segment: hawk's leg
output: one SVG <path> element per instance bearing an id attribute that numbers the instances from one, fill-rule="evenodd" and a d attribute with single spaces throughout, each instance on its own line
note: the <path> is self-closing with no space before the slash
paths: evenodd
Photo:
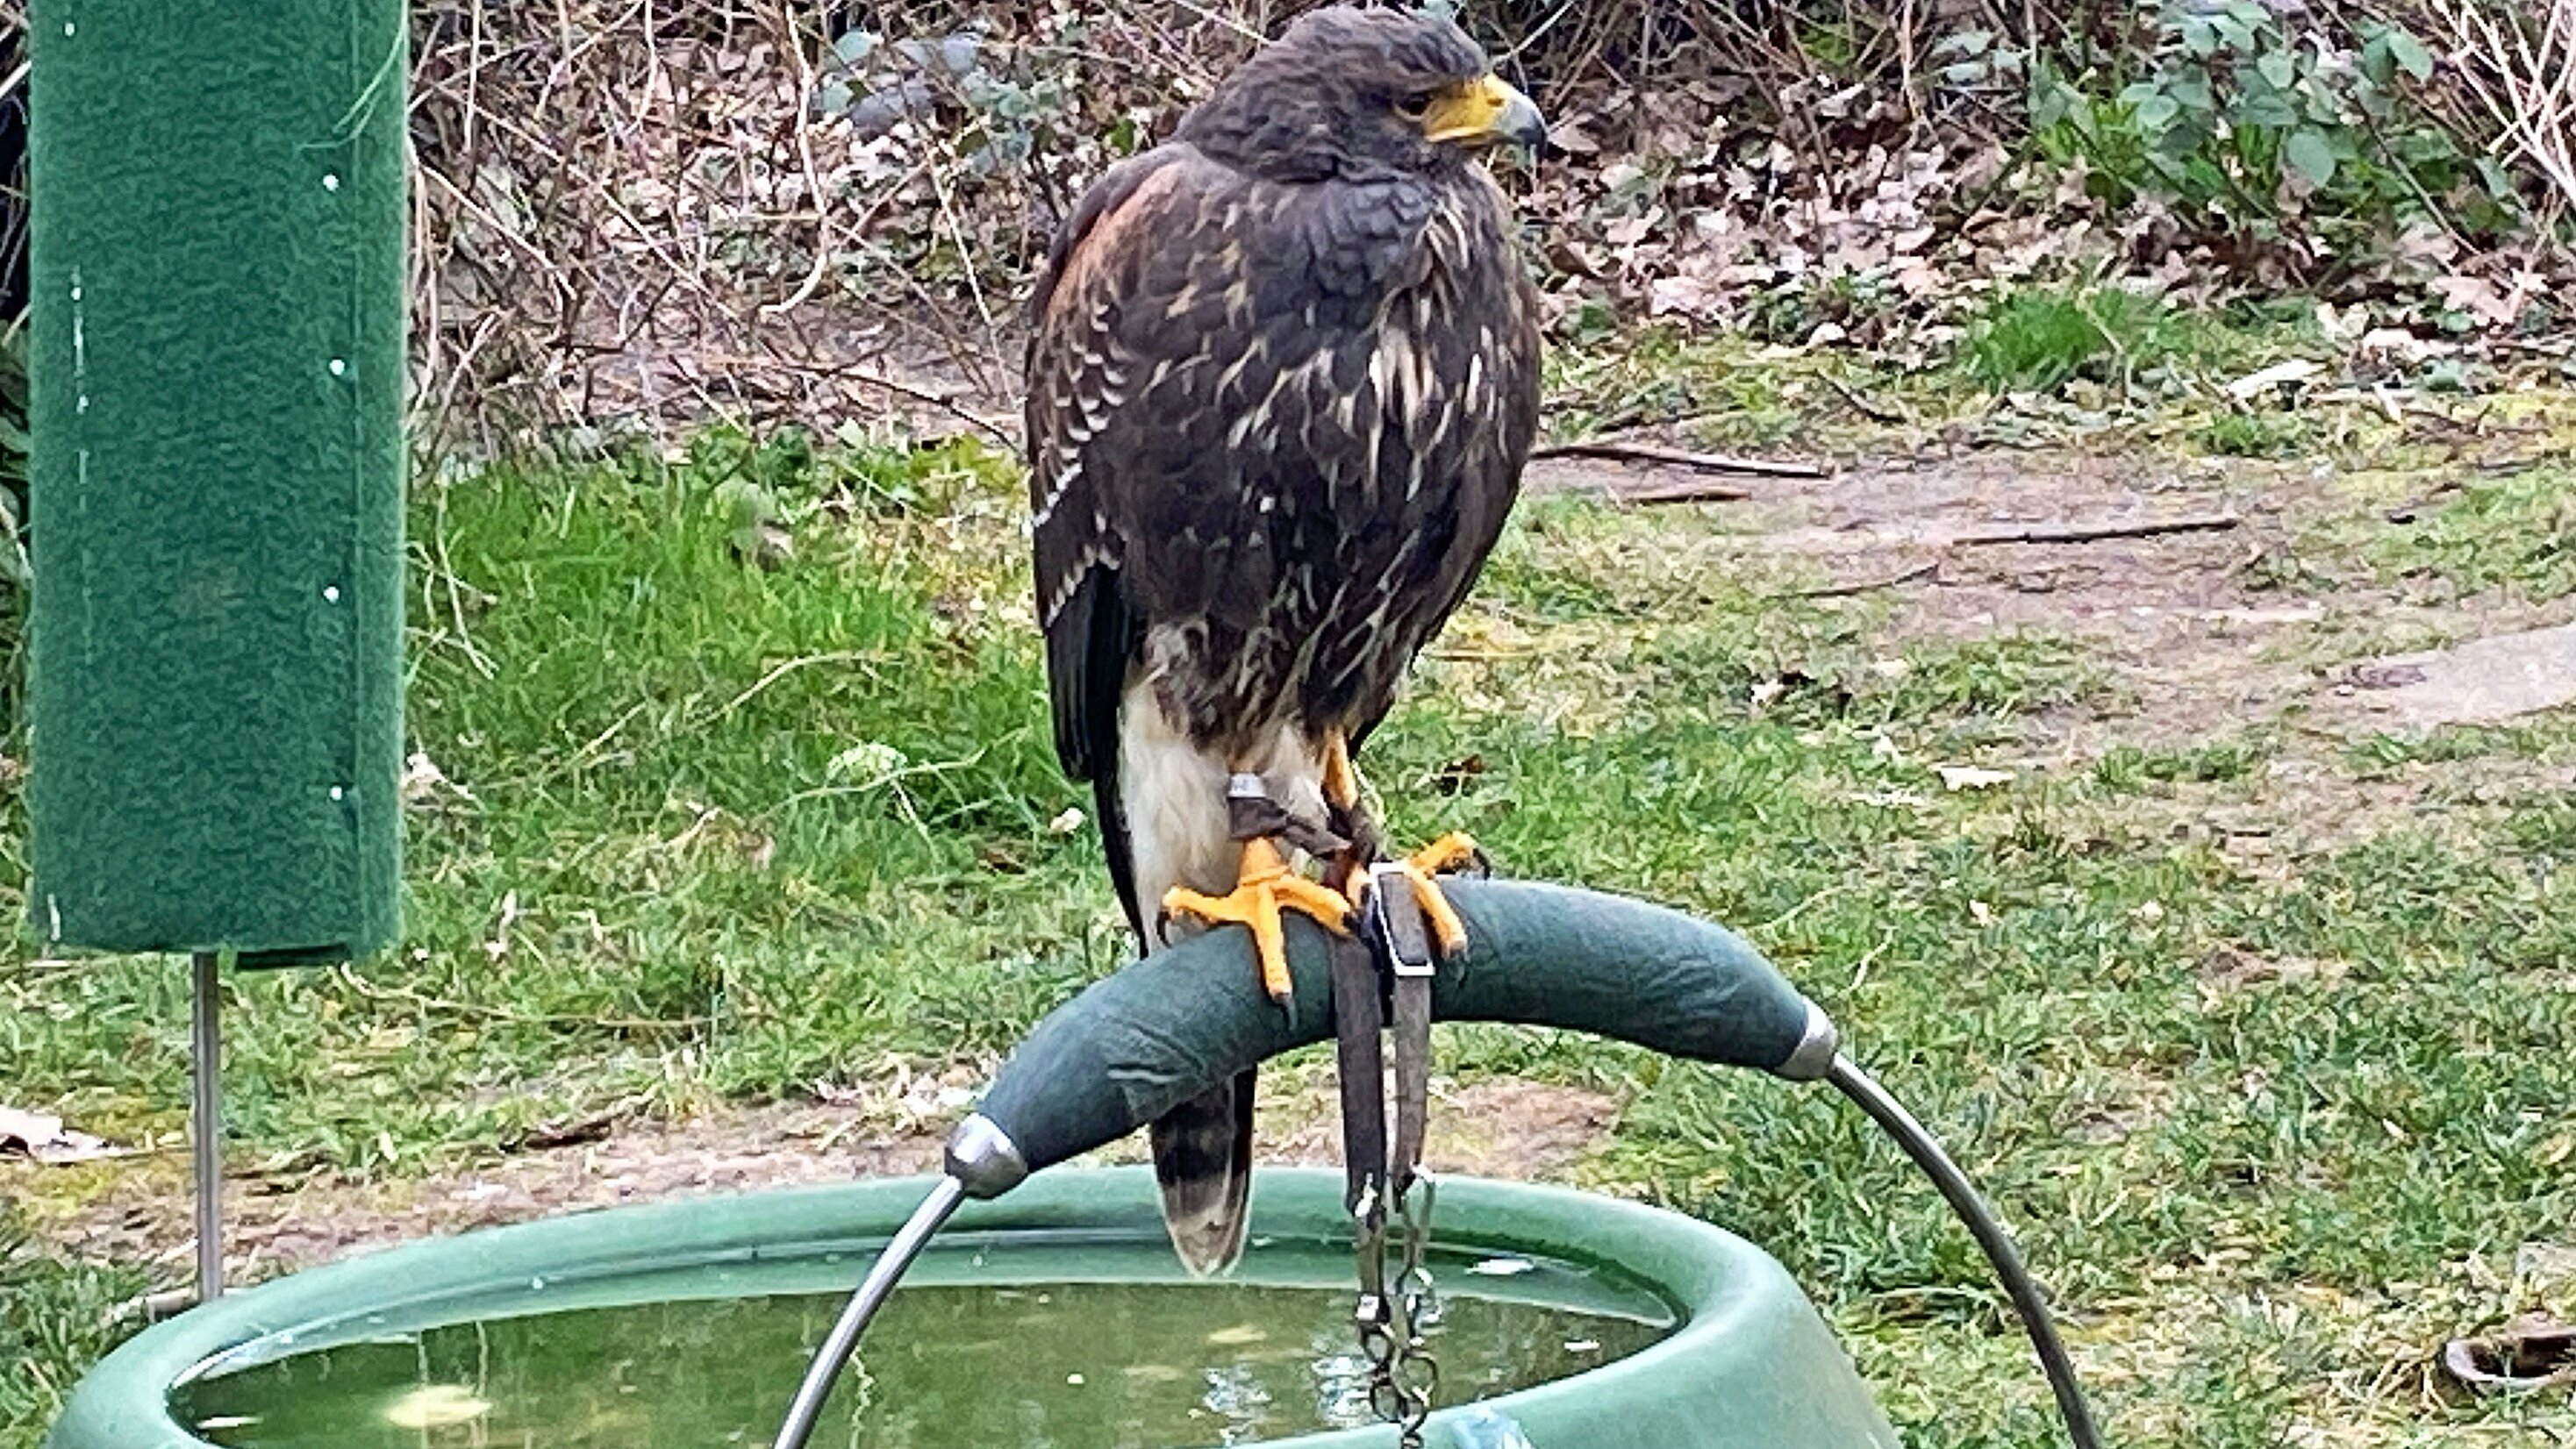
<path id="1" fill-rule="evenodd" d="M 1361 905 L 1370 867 L 1379 857 L 1382 839 L 1375 821 L 1366 809 L 1361 784 L 1344 732 L 1337 726 L 1326 730 L 1323 787 L 1335 828 L 1349 837 L 1352 844 L 1337 857 L 1337 874 L 1342 891 L 1357 908 Z M 1468 937 L 1462 920 L 1443 895 L 1434 877 L 1472 867 L 1480 869 L 1486 864 L 1483 853 L 1468 835 L 1453 831 L 1398 862 L 1445 958 L 1465 949 Z"/>
<path id="2" fill-rule="evenodd" d="M 1311 918 L 1335 934 L 1349 935 L 1352 904 L 1346 895 L 1296 872 L 1280 850 L 1278 840 L 1313 854 L 1332 855 L 1346 848 L 1346 840 L 1301 820 L 1269 799 L 1256 776 L 1238 774 L 1229 791 L 1230 832 L 1243 843 L 1236 887 L 1228 895 L 1218 898 L 1177 886 L 1167 893 L 1161 906 L 1166 914 L 1191 916 L 1212 923 L 1241 923 L 1251 930 L 1264 989 L 1274 1002 L 1284 1007 L 1293 999 L 1293 985 L 1287 962 L 1283 912 L 1292 910 Z"/>

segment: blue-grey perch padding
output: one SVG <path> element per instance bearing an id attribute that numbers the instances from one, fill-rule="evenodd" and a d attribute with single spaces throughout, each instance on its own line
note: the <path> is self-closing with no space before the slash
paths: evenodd
<path id="1" fill-rule="evenodd" d="M 400 810 L 406 38 L 401 0 L 267 0 L 252 6 L 201 0 L 36 0 L 32 13 L 32 329 L 31 915 L 49 944 L 123 951 L 239 951 L 252 963 L 364 955 L 397 930 Z"/>
<path id="2" fill-rule="evenodd" d="M 1451 879 L 1442 886 L 1469 931 L 1468 950 L 1439 965 L 1433 992 L 1434 1018 L 1550 1025 L 1615 1038 L 1688 1059 L 1778 1072 L 1807 1047 L 1813 1015 L 1808 1001 L 1744 939 L 1719 926 L 1636 899 L 1539 883 Z M 1286 924 L 1294 996 L 1284 1011 L 1262 990 L 1245 929 L 1214 930 L 1122 969 L 1048 1016 L 1004 1066 L 977 1109 L 1011 1140 L 1032 1172 L 1118 1139 L 1214 1082 L 1293 1047 L 1327 1040 L 1333 1032 L 1327 937 L 1313 922 L 1292 914 Z"/>

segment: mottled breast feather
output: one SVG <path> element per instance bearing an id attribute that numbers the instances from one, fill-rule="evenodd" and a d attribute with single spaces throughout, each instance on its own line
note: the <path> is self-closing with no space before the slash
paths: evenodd
<path id="1" fill-rule="evenodd" d="M 1027 416 L 1039 618 L 1045 630 L 1058 753 L 1077 779 L 1113 764 L 1119 691 L 1132 664 L 1143 662 L 1167 711 L 1206 747 L 1232 749 L 1287 721 L 1364 736 L 1388 708 L 1406 667 L 1462 599 L 1499 533 L 1536 431 L 1538 343 L 1533 294 L 1513 254 L 1501 194 L 1480 168 L 1464 164 L 1432 174 L 1297 184 L 1258 180 L 1175 143 L 1121 164 L 1088 193 L 1058 241 L 1035 299 Z"/>

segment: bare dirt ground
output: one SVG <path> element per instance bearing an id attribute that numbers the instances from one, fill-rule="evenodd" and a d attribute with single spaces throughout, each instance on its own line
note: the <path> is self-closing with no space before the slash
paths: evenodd
<path id="1" fill-rule="evenodd" d="M 2486 595 L 2466 604 L 2379 582 L 2338 581 L 2331 589 L 2277 581 L 2322 525 L 2364 514 L 2346 480 L 2311 464 L 2039 451 L 1868 460 L 1820 479 L 1719 478 L 1751 498 L 1704 504 L 1748 559 L 1812 580 L 1793 591 L 1886 610 L 1871 635 L 1890 654 L 1911 640 L 1965 640 L 2021 631 L 2075 641 L 2110 675 L 2106 700 L 2054 713 L 2020 755 L 1979 762 L 2033 774 L 2087 767 L 2115 746 L 2180 748 L 2269 731 L 2273 756 L 2259 777 L 2218 804 L 2185 787 L 2174 800 L 2131 807 L 2171 812 L 2174 830 L 2206 834 L 2242 863 L 2285 862 L 2420 819 L 2431 794 L 2454 810 L 2547 784 L 2576 788 L 2576 776 L 2512 759 L 2461 759 L 2357 781 L 2332 758 L 2362 739 L 2453 724 L 2495 724 L 2576 699 L 2576 598 L 2535 605 Z M 1683 467 L 1567 459 L 1533 465 L 1531 490 L 1621 498 L 1670 492 L 1698 476 Z"/>
<path id="2" fill-rule="evenodd" d="M 227 1184 L 227 1260 L 235 1281 L 250 1281 L 410 1240 L 566 1213 L 660 1200 L 937 1171 L 945 1133 L 962 1108 L 917 1115 L 899 1102 L 844 1100 L 831 1103 L 725 1107 L 679 1121 L 630 1120 L 595 1125 L 577 1142 L 517 1154 L 452 1176 L 420 1181 L 364 1182 L 302 1176 L 238 1178 Z M 1521 1080 L 1437 1087 L 1426 1161 L 1433 1171 L 1512 1179 L 1562 1177 L 1614 1119 L 1618 1104 L 1605 1095 Z M 0 1189 L 13 1174 L 71 1170 L 93 1173 L 99 1189 L 86 1203 L 39 1227 L 67 1253 L 162 1263 L 177 1275 L 193 1251 L 185 1158 L 175 1152 L 56 1170 L 21 1161 L 0 1163 Z M 1306 1070 L 1272 1073 L 1260 1109 L 1262 1161 L 1290 1165 L 1337 1165 L 1338 1133 L 1327 1076 Z M 1100 1154 L 1103 1161 L 1142 1160 L 1141 1138 Z M 854 1130 L 852 1123 L 911 1117 L 901 1126 Z"/>
<path id="3" fill-rule="evenodd" d="M 2067 453 L 1989 453 L 1949 459 L 1875 459 L 1822 479 L 1736 479 L 1753 498 L 1707 504 L 1751 557 L 1804 565 L 1823 576 L 1810 594 L 1888 600 L 1888 642 L 2031 631 L 2077 640 L 2114 672 L 2124 707 L 2075 721 L 2060 743 L 2071 759 L 2096 754 L 2109 737 L 2132 745 L 2207 739 L 2211 732 L 2300 714 L 2331 734 L 2499 721 L 2576 698 L 2576 639 L 2556 630 L 2576 615 L 2566 601 L 2536 608 L 2486 598 L 2473 608 L 2431 603 L 2387 586 L 2338 586 L 2329 597 L 2271 584 L 2266 566 L 2289 556 L 2302 531 L 2353 509 L 2353 500 L 2310 465 Z M 1532 492 L 1588 492 L 1614 499 L 1689 482 L 1690 474 L 1672 466 L 1549 460 L 1532 468 Z M 2489 640 L 2491 646 L 2381 654 L 2391 639 Z"/>
<path id="4" fill-rule="evenodd" d="M 2290 856 L 2415 811 L 2432 783 L 2424 777 L 2358 782 L 2321 764 L 2330 752 L 2375 731 L 2500 718 L 2576 696 L 2576 608 L 2430 605 L 2378 586 L 2315 593 L 2265 586 L 2261 565 L 2339 503 L 2323 479 L 2299 467 L 2019 454 L 1926 463 L 1872 462 L 1821 480 L 1751 479 L 1752 500 L 1707 505 L 1750 562 L 1814 578 L 1802 591 L 1883 609 L 1887 647 L 2028 629 L 2077 640 L 2113 675 L 2117 705 L 2053 719 L 2043 759 L 2000 762 L 2046 770 L 2090 761 L 2111 745 L 2205 741 L 2253 726 L 2285 725 L 2288 737 L 2256 798 L 2184 823 L 2219 835 L 2232 854 Z M 412 1238 L 630 1202 L 930 1170 L 965 1094 L 955 1084 L 935 1103 L 916 1088 L 898 1100 L 727 1107 L 682 1119 L 593 1123 L 564 1142 L 426 1181 L 248 1180 L 233 1183 L 229 1219 L 235 1274 L 252 1279 Z M 1434 1168 L 1521 1179 L 1567 1176 L 1621 1109 L 1610 1096 L 1506 1079 L 1446 1089 L 1434 1110 Z M 184 1264 L 189 1247 L 185 1161 L 170 1152 L 72 1169 L 95 1175 L 85 1202 L 37 1225 L 66 1251 Z M 1264 1161 L 1332 1163 L 1338 1143 L 1325 1064 L 1269 1074 L 1261 1117 Z M 1549 461 L 1534 469 L 1533 490 L 1626 494 L 1676 483 L 1671 468 Z M 2445 799 L 2476 798 L 2478 760 L 2445 765 Z M 2392 637 L 2472 641 L 2452 651 L 2379 652 Z M 2107 533 L 2107 537 L 2009 542 L 2031 529 Z M 0 1192 L 18 1175 L 62 1170 L 0 1161 Z M 2546 627 L 2556 632 L 2483 645 L 2473 641 Z M 1134 1141 L 1108 1154 L 1126 1161 L 1142 1155 Z"/>

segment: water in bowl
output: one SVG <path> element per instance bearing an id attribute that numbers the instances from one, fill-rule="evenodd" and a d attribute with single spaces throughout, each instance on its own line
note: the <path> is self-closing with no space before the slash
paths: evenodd
<path id="1" fill-rule="evenodd" d="M 1346 1248 L 1327 1244 L 1258 1244 L 1232 1282 L 1169 1282 L 1168 1250 L 1159 1243 L 1104 1243 L 1085 1249 L 1074 1272 L 1059 1241 L 1022 1272 L 1008 1244 L 950 1248 L 927 1256 L 875 1324 L 811 1441 L 824 1449 L 1156 1449 L 1243 1444 L 1374 1422 L 1351 1326 L 1351 1267 Z M 766 1445 L 809 1358 L 840 1311 L 866 1255 L 829 1260 L 735 1261 L 552 1285 L 539 1280 L 461 1303 L 425 1304 L 248 1345 L 208 1364 L 173 1392 L 174 1417 L 209 1441 L 235 1449 L 585 1449 L 754 1449 Z M 1432 1336 L 1443 1405 L 1466 1403 L 1580 1372 L 1645 1348 L 1678 1326 L 1663 1300 L 1628 1282 L 1538 1257 L 1434 1253 L 1443 1310 Z"/>

